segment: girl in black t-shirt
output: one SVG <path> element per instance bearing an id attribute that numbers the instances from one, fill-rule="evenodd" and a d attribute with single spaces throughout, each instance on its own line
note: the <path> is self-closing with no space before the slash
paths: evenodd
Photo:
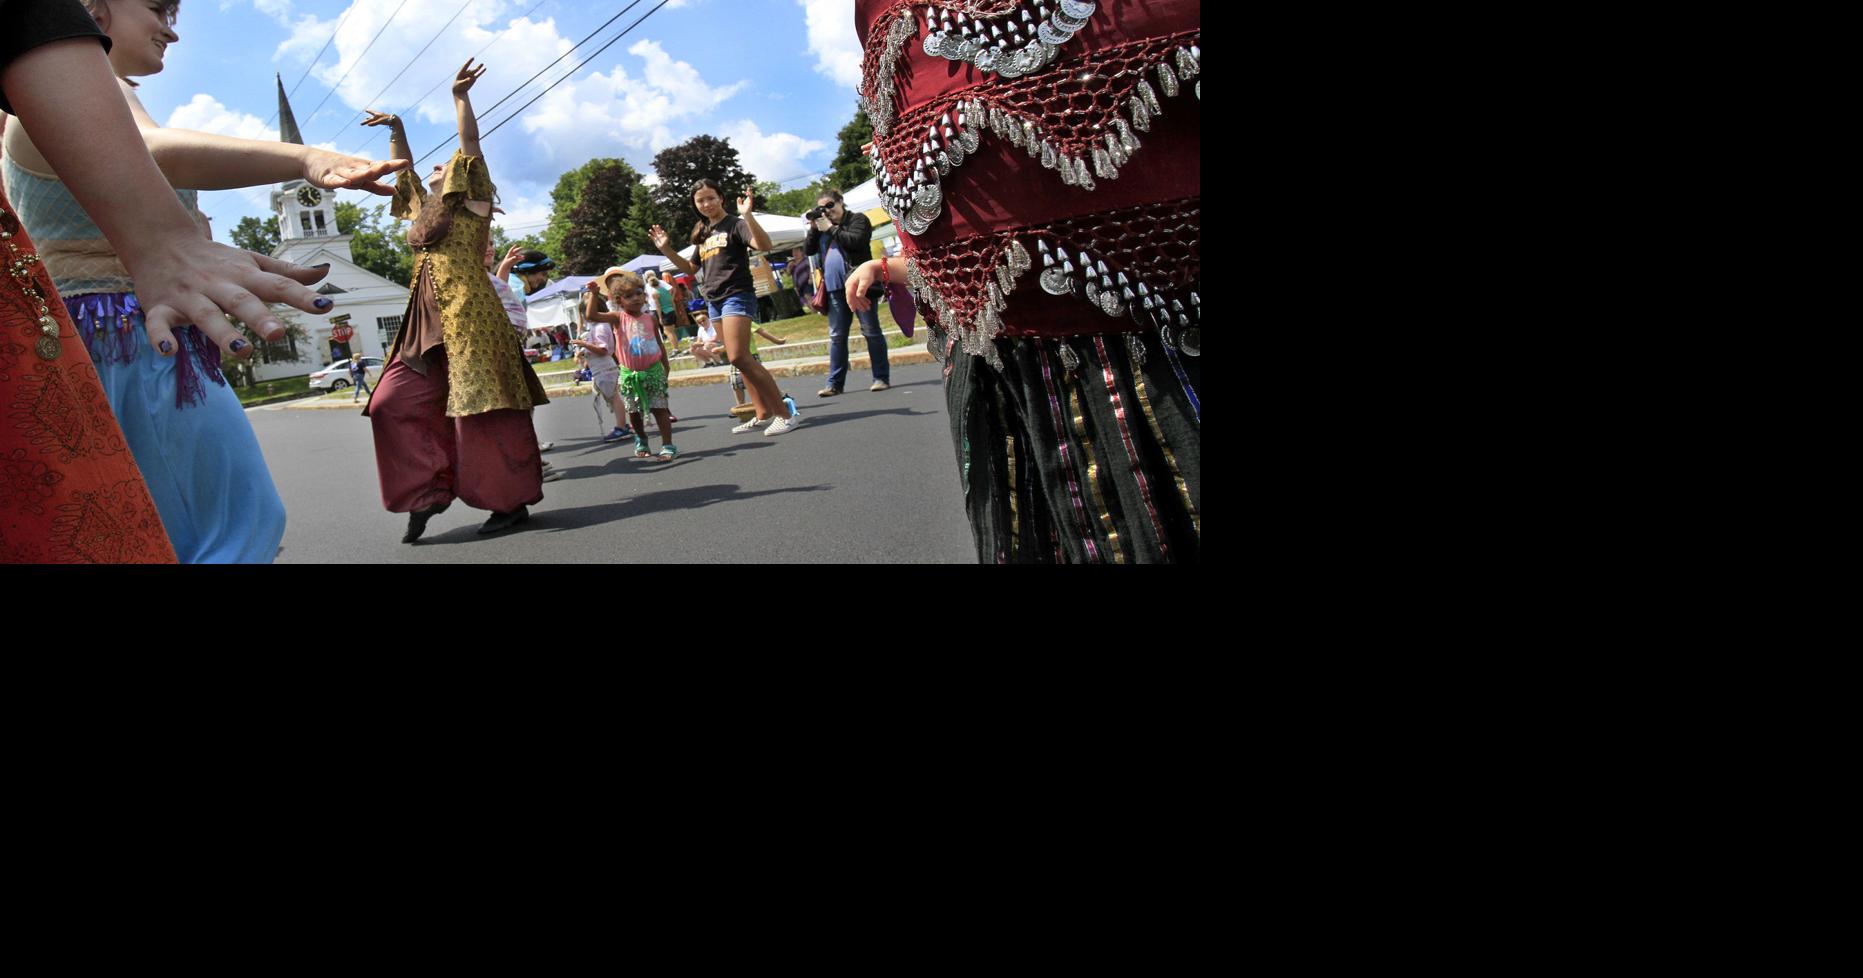
<path id="1" fill-rule="evenodd" d="M 742 374 L 757 416 L 731 430 L 742 433 L 765 427 L 765 435 L 781 435 L 797 426 L 802 418 L 790 411 L 771 375 L 751 354 L 751 314 L 757 306 L 749 259 L 751 249 L 770 251 L 772 243 L 752 213 L 752 194 L 747 190 L 738 202 L 739 217 L 726 215 L 722 188 L 716 181 L 708 178 L 697 181 L 692 188 L 693 204 L 703 218 L 694 228 L 689 239 L 697 248 L 697 265 L 671 248 L 669 236 L 661 226 L 652 226 L 651 237 L 656 246 L 684 272 L 699 276 L 701 294 L 706 298 L 708 317 L 717 328 L 729 360 Z"/>

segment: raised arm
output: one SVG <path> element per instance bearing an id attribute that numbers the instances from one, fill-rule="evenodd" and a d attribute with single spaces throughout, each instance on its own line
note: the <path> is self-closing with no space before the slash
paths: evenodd
<path id="1" fill-rule="evenodd" d="M 333 302 L 304 287 L 326 274 L 201 239 L 200 229 L 173 192 L 140 139 L 137 126 L 117 88 L 107 58 L 95 37 L 79 37 L 45 43 L 5 62 L 0 84 L 21 125 L 39 130 L 37 151 L 59 176 L 113 246 L 136 283 L 136 291 L 146 311 L 148 342 L 165 356 L 175 352 L 171 327 L 192 321 L 224 348 L 241 356 L 251 356 L 251 349 L 221 313 L 231 313 L 269 340 L 282 337 L 285 329 L 266 303 L 287 303 L 305 312 L 327 313 Z"/>
<path id="2" fill-rule="evenodd" d="M 479 141 L 479 128 L 469 98 L 469 89 L 487 70 L 483 64 L 473 68 L 473 59 L 469 59 L 457 74 L 452 86 L 456 112 L 460 148 L 468 156 L 483 157 Z"/>
<path id="3" fill-rule="evenodd" d="M 403 123 L 398 116 L 384 113 L 371 109 L 367 109 L 368 117 L 361 124 L 365 126 L 386 125 L 390 127 L 390 156 L 397 160 L 405 159 L 412 160 L 412 154 Z"/>
<path id="4" fill-rule="evenodd" d="M 596 310 L 596 297 L 593 289 L 584 292 L 583 315 L 585 320 L 618 324 L 620 320 L 618 313 L 600 311 Z"/>
<path id="5" fill-rule="evenodd" d="M 495 277 L 502 281 L 508 279 L 512 269 L 516 264 L 522 261 L 525 250 L 522 245 L 514 244 L 510 248 L 497 267 Z"/>
<path id="6" fill-rule="evenodd" d="M 750 244 L 753 249 L 760 252 L 772 250 L 773 246 L 771 240 L 755 219 L 753 211 L 753 193 L 747 190 L 738 202 L 740 215 L 747 224 L 750 234 Z"/>
<path id="7" fill-rule="evenodd" d="M 659 250 L 686 274 L 697 275 L 699 268 L 676 251 L 670 248 L 670 237 L 660 225 L 652 225 L 650 232 L 650 238 Z"/>
<path id="8" fill-rule="evenodd" d="M 152 157 L 173 186 L 181 189 L 216 190 L 263 186 L 301 178 L 323 189 L 359 189 L 386 196 L 393 194 L 393 188 L 380 181 L 409 165 L 410 157 L 403 152 L 385 161 L 374 161 L 317 148 L 282 142 L 239 138 L 158 126 L 131 89 L 120 88 Z"/>

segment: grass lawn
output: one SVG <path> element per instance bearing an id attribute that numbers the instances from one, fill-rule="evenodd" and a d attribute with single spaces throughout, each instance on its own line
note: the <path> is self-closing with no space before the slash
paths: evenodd
<path id="1" fill-rule="evenodd" d="M 236 388 L 236 392 L 243 406 L 250 406 L 257 403 L 303 395 L 311 391 L 308 375 L 269 381 L 260 381 L 249 387 Z"/>

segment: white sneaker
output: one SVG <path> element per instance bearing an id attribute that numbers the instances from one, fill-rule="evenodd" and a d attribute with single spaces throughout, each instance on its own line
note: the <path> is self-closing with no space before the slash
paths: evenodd
<path id="1" fill-rule="evenodd" d="M 745 433 L 771 424 L 772 419 L 757 419 L 753 418 L 731 429 L 732 433 Z"/>
<path id="2" fill-rule="evenodd" d="M 765 436 L 773 436 L 783 434 L 796 428 L 801 424 L 802 418 L 799 414 L 795 414 L 788 418 L 775 418 L 769 425 L 765 432 Z"/>

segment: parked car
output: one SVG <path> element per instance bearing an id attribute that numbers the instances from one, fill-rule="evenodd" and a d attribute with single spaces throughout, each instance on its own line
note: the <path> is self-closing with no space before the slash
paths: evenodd
<path id="1" fill-rule="evenodd" d="M 351 385 L 350 359 L 345 358 L 309 376 L 309 386 L 314 389 L 329 391 L 345 389 Z M 371 389 L 378 382 L 382 372 L 384 362 L 381 358 L 365 356 L 361 358 Z"/>

